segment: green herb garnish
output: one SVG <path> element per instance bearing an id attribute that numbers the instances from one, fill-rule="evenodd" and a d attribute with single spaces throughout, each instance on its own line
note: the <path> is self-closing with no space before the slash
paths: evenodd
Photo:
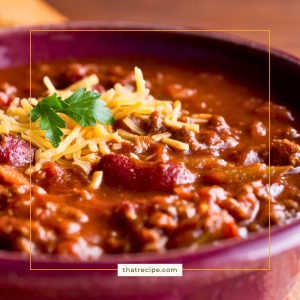
<path id="1" fill-rule="evenodd" d="M 97 122 L 104 124 L 113 124 L 114 120 L 111 110 L 106 106 L 105 102 L 100 100 L 100 94 L 96 92 L 88 91 L 84 88 L 80 88 L 68 98 L 64 100 L 55 93 L 45 98 L 41 101 L 31 110 L 30 115 L 31 121 L 35 122 L 40 119 L 40 128 L 45 131 L 46 137 L 54 147 L 58 147 L 61 141 L 63 134 L 60 128 L 66 128 L 66 122 L 60 117 L 58 113 L 65 114 L 77 122 L 83 127 L 90 126 L 95 126 Z"/>

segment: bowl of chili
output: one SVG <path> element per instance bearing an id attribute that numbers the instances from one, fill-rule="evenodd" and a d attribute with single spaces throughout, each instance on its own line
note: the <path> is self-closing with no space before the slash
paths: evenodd
<path id="1" fill-rule="evenodd" d="M 11 111 L 10 119 L 18 108 L 26 108 L 26 102 L 13 106 L 15 97 L 43 97 L 40 106 L 27 102 L 36 108 L 30 117 L 33 124 L 39 120 L 40 127 L 35 130 L 49 137 L 34 160 L 52 153 L 51 159 L 61 155 L 68 161 L 68 154 L 48 151 L 64 143 L 64 137 L 55 136 L 56 129 L 43 127 L 43 100 L 50 112 L 64 113 L 83 127 L 92 126 L 96 121 L 108 126 L 115 126 L 114 138 L 99 149 L 103 156 L 99 162 L 70 169 L 60 168 L 50 162 L 30 176 L 33 184 L 34 202 L 29 207 L 25 200 L 24 179 L 15 173 L 34 163 L 32 149 L 22 139 L 17 140 L 11 132 L 4 133 L 1 151 L 1 183 L 9 187 L 13 197 L 8 197 L 4 192 L 1 222 L 1 289 L 4 297 L 29 299 L 80 298 L 129 299 L 142 297 L 146 299 L 241 299 L 283 299 L 297 275 L 300 249 L 298 240 L 299 172 L 298 126 L 299 106 L 296 100 L 300 95 L 298 88 L 300 75 L 299 59 L 277 50 L 269 51 L 268 47 L 218 32 L 191 31 L 180 28 L 130 24 L 70 23 L 31 32 L 31 41 L 28 29 L 8 29 L 0 32 L 0 81 L 4 83 L 1 87 L 1 110 Z M 183 263 L 184 276 L 180 278 L 117 278 L 115 269 L 118 263 Z M 143 111 L 141 121 L 110 103 L 108 90 L 150 101 L 143 93 L 151 91 L 153 107 L 148 103 L 149 116 L 141 103 L 133 102 Z M 79 103 L 88 97 L 98 114 L 93 115 L 95 122 L 69 114 L 75 97 Z M 103 172 L 104 184 L 93 203 L 82 187 L 91 183 L 86 167 L 91 167 L 92 172 Z M 95 74 L 99 78 L 91 92 L 78 89 L 72 94 L 65 88 Z M 170 99 L 174 103 L 170 120 L 163 119 L 151 109 L 161 104 L 160 99 Z M 45 94 L 41 82 L 47 75 L 57 92 Z M 96 107 L 92 99 L 100 95 L 112 113 L 108 115 L 103 107 Z M 63 134 L 75 129 L 68 122 L 60 127 Z M 31 219 L 30 230 L 30 247 L 26 238 L 29 210 Z M 122 144 L 124 139 L 140 141 L 133 149 L 126 141 L 126 147 Z M 35 152 L 38 147 L 38 141 L 31 139 Z M 86 146 L 95 140 L 95 136 L 88 137 Z M 130 71 L 135 65 L 143 70 L 141 81 L 139 68 Z M 57 105 L 66 105 L 62 99 L 70 106 L 58 109 Z M 169 113 L 164 104 L 159 111 Z M 12 146 L 18 156 L 9 154 Z M 180 105 L 180 117 L 174 116 Z M 8 209 L 13 211 L 13 217 L 9 217 Z M 87 151 L 88 159 L 95 159 Z M 12 174 L 13 181 L 5 174 Z M 137 91 L 131 91 L 135 83 Z M 128 89 L 123 90 L 117 83 Z"/>

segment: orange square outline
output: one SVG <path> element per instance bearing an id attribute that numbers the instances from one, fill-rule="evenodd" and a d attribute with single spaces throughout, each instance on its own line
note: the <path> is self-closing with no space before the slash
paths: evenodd
<path id="1" fill-rule="evenodd" d="M 268 121 L 268 145 L 270 151 L 271 141 L 271 115 L 270 111 L 271 99 L 271 47 L 271 29 L 30 29 L 29 32 L 29 62 L 30 66 L 29 72 L 30 80 L 29 84 L 30 88 L 30 93 L 29 97 L 31 100 L 32 92 L 32 43 L 32 33 L 35 32 L 217 32 L 268 32 L 268 104 L 269 108 Z M 183 268 L 182 271 L 271 271 L 271 196 L 270 192 L 271 178 L 271 171 L 269 167 L 268 174 L 268 181 L 269 185 L 268 190 L 269 198 L 268 213 L 269 211 L 268 230 L 268 268 Z M 30 243 L 29 270 L 32 271 L 101 271 L 116 271 L 116 268 L 32 268 L 32 203 L 31 205 L 32 192 L 31 188 L 32 179 L 30 173 L 30 190 L 29 194 L 30 212 Z M 31 132 L 31 118 L 29 129 Z M 30 140 L 30 150 L 32 146 L 32 144 Z M 269 157 L 269 166 L 270 164 L 270 155 Z M 31 168 L 31 161 L 30 166 Z"/>

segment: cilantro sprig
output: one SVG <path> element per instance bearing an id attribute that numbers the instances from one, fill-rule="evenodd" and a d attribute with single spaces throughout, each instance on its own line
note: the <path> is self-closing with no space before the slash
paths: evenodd
<path id="1" fill-rule="evenodd" d="M 67 115 L 83 127 L 90 126 L 95 126 L 97 122 L 104 124 L 113 124 L 114 120 L 111 110 L 106 105 L 100 98 L 100 94 L 96 92 L 88 91 L 84 88 L 80 88 L 69 97 L 64 100 L 55 93 L 45 98 L 41 101 L 31 110 L 30 115 L 31 121 L 34 122 L 40 120 L 40 128 L 45 131 L 46 138 L 50 141 L 53 146 L 57 148 L 61 142 L 61 141 L 63 135 L 62 128 L 66 128 L 66 122 L 58 113 Z"/>

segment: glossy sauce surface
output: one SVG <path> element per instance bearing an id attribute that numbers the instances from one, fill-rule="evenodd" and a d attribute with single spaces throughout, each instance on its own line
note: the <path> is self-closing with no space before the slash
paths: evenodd
<path id="1" fill-rule="evenodd" d="M 287 108 L 271 103 L 271 157 L 269 158 L 269 105 L 266 99 L 261 99 L 259 93 L 223 74 L 197 71 L 151 62 L 116 61 L 107 59 L 76 62 L 39 63 L 33 67 L 32 94 L 37 97 L 46 94 L 42 79 L 45 75 L 49 76 L 57 88 L 63 88 L 90 74 L 97 74 L 101 83 L 94 89 L 100 92 L 120 83 L 134 87 L 133 66 L 138 65 L 142 70 L 152 95 L 158 99 L 167 100 L 181 100 L 184 109 L 194 114 L 212 114 L 207 124 L 200 124 L 200 133 L 194 136 L 185 131 L 173 131 L 172 136 L 183 142 L 189 143 L 191 151 L 185 153 L 156 145 L 150 147 L 147 153 L 138 154 L 141 162 L 132 161 L 126 147 L 116 152 L 124 169 L 128 159 L 133 168 L 150 170 L 153 165 L 181 164 L 197 178 L 191 183 L 177 184 L 166 190 L 158 188 L 147 190 L 133 184 L 133 188 L 126 188 L 118 176 L 109 179 L 107 167 L 113 169 L 115 163 L 108 159 L 108 163 L 94 166 L 94 170 L 103 169 L 105 178 L 97 192 L 88 189 L 92 174 L 87 175 L 77 168 L 70 168 L 51 162 L 45 164 L 42 170 L 31 176 L 35 186 L 32 191 L 32 234 L 34 255 L 45 253 L 72 256 L 81 259 L 97 259 L 104 253 L 118 253 L 152 251 L 164 251 L 175 248 L 194 246 L 230 238 L 245 238 L 252 232 L 264 230 L 268 226 L 269 182 L 269 171 L 271 175 L 271 223 L 281 225 L 298 216 L 300 203 L 299 176 L 300 157 L 298 124 Z M 19 192 L 21 185 L 3 175 L 0 169 L 2 206 L 0 212 L 0 248 L 28 252 L 28 223 L 29 213 L 28 190 Z M 0 83 L 6 82 L 17 88 L 13 96 L 28 97 L 28 82 L 21 79 L 28 78 L 28 68 L 0 71 Z M 146 132 L 164 129 L 140 122 Z M 14 171 L 22 173 L 26 168 L 17 166 Z M 47 193 L 40 193 L 37 187 L 42 187 Z M 116 123 L 116 128 L 123 128 L 123 124 Z M 154 158 L 146 161 L 146 157 L 153 154 Z M 144 171 L 146 181 L 150 178 Z M 268 169 L 269 159 L 272 167 Z M 5 94 L 5 86 L 1 88 Z"/>

